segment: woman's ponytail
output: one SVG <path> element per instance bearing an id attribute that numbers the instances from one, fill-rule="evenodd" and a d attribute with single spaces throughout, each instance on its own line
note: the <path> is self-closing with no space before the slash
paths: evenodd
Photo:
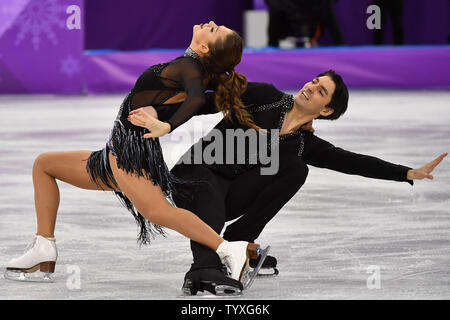
<path id="1" fill-rule="evenodd" d="M 254 123 L 252 116 L 246 109 L 240 97 L 245 91 L 247 87 L 247 78 L 243 74 L 235 72 L 234 69 L 239 63 L 241 59 L 243 50 L 243 40 L 237 33 L 233 31 L 222 40 L 218 40 L 214 43 L 210 45 L 210 53 L 202 58 L 202 62 L 205 69 L 209 84 L 215 87 L 215 103 L 218 110 L 222 112 L 227 120 L 233 121 L 233 115 L 240 124 L 257 130 L 261 129 Z"/>
<path id="2" fill-rule="evenodd" d="M 232 115 L 234 115 L 238 122 L 242 125 L 258 130 L 261 129 L 254 122 L 252 116 L 249 114 L 240 98 L 247 88 L 247 79 L 245 75 L 234 71 L 232 71 L 227 74 L 223 74 L 218 77 L 217 86 L 215 97 L 215 103 L 219 111 L 223 113 L 226 119 L 232 121 Z"/>

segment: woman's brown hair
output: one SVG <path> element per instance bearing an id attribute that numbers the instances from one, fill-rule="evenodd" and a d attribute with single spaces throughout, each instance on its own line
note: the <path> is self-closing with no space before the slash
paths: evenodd
<path id="1" fill-rule="evenodd" d="M 247 77 L 244 75 L 233 70 L 239 64 L 241 60 L 243 49 L 243 40 L 234 30 L 223 39 L 220 39 L 209 45 L 209 54 L 204 56 L 201 60 L 205 68 L 207 81 L 216 88 L 215 95 L 215 104 L 219 111 L 223 113 L 226 119 L 232 121 L 232 115 L 234 115 L 240 124 L 259 130 L 260 128 L 254 122 L 252 117 L 247 111 L 243 103 L 240 98 L 247 88 Z"/>

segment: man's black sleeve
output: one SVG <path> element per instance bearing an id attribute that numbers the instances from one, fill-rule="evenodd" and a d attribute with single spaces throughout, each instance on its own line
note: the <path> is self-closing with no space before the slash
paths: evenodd
<path id="1" fill-rule="evenodd" d="M 352 175 L 358 175 L 370 178 L 407 182 L 412 185 L 414 184 L 412 180 L 407 180 L 407 171 L 412 168 L 388 162 L 375 157 L 351 152 L 338 147 L 314 135 L 311 135 L 303 154 L 303 160 L 308 164 L 317 167 L 324 168 Z"/>
<path id="2" fill-rule="evenodd" d="M 279 101 L 283 97 L 284 93 L 276 88 L 275 86 L 269 83 L 252 82 L 248 82 L 246 89 L 240 98 L 243 103 L 245 107 L 250 108 L 268 104 L 273 103 Z M 206 101 L 197 114 L 204 114 L 202 115 L 218 113 L 219 111 L 215 104 L 215 91 L 209 90 L 205 94 Z"/>

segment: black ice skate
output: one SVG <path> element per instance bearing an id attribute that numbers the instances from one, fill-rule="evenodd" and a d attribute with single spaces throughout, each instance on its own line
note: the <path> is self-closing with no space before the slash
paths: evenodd
<path id="1" fill-rule="evenodd" d="M 262 265 L 260 271 L 259 271 L 257 276 L 260 277 L 274 277 L 278 275 L 280 271 L 276 268 L 277 264 L 277 260 L 275 257 L 268 255 Z M 257 259 L 250 259 L 250 266 L 251 268 L 255 268 L 258 264 L 260 260 L 260 259 L 259 255 Z"/>
<path id="2" fill-rule="evenodd" d="M 242 283 L 227 276 L 222 270 L 213 268 L 205 268 L 191 271 L 186 274 L 182 290 L 183 294 L 187 296 L 192 296 L 197 295 L 198 292 L 204 292 L 206 291 L 217 296 L 238 296 L 242 295 L 243 287 Z"/>

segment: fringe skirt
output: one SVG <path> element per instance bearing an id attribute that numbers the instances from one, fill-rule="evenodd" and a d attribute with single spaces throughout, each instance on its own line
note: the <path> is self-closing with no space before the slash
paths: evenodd
<path id="1" fill-rule="evenodd" d="M 192 199 L 194 190 L 204 183 L 201 181 L 189 181 L 181 179 L 170 173 L 169 169 L 164 161 L 161 147 L 158 139 L 147 139 L 142 137 L 148 130 L 137 130 L 125 127 L 120 119 L 116 119 L 105 148 L 93 152 L 88 159 L 86 168 L 93 182 L 101 188 L 100 182 L 111 188 L 115 189 L 119 188 L 112 172 L 109 161 L 109 151 L 115 156 L 118 168 L 146 179 L 150 181 L 155 185 L 159 185 L 165 197 L 174 205 L 173 195 L 183 199 Z M 156 235 L 165 235 L 163 227 L 150 222 L 138 212 L 126 195 L 122 192 L 113 191 L 127 210 L 133 215 L 139 228 L 137 241 L 141 245 L 149 244 L 151 238 L 154 239 Z"/>

